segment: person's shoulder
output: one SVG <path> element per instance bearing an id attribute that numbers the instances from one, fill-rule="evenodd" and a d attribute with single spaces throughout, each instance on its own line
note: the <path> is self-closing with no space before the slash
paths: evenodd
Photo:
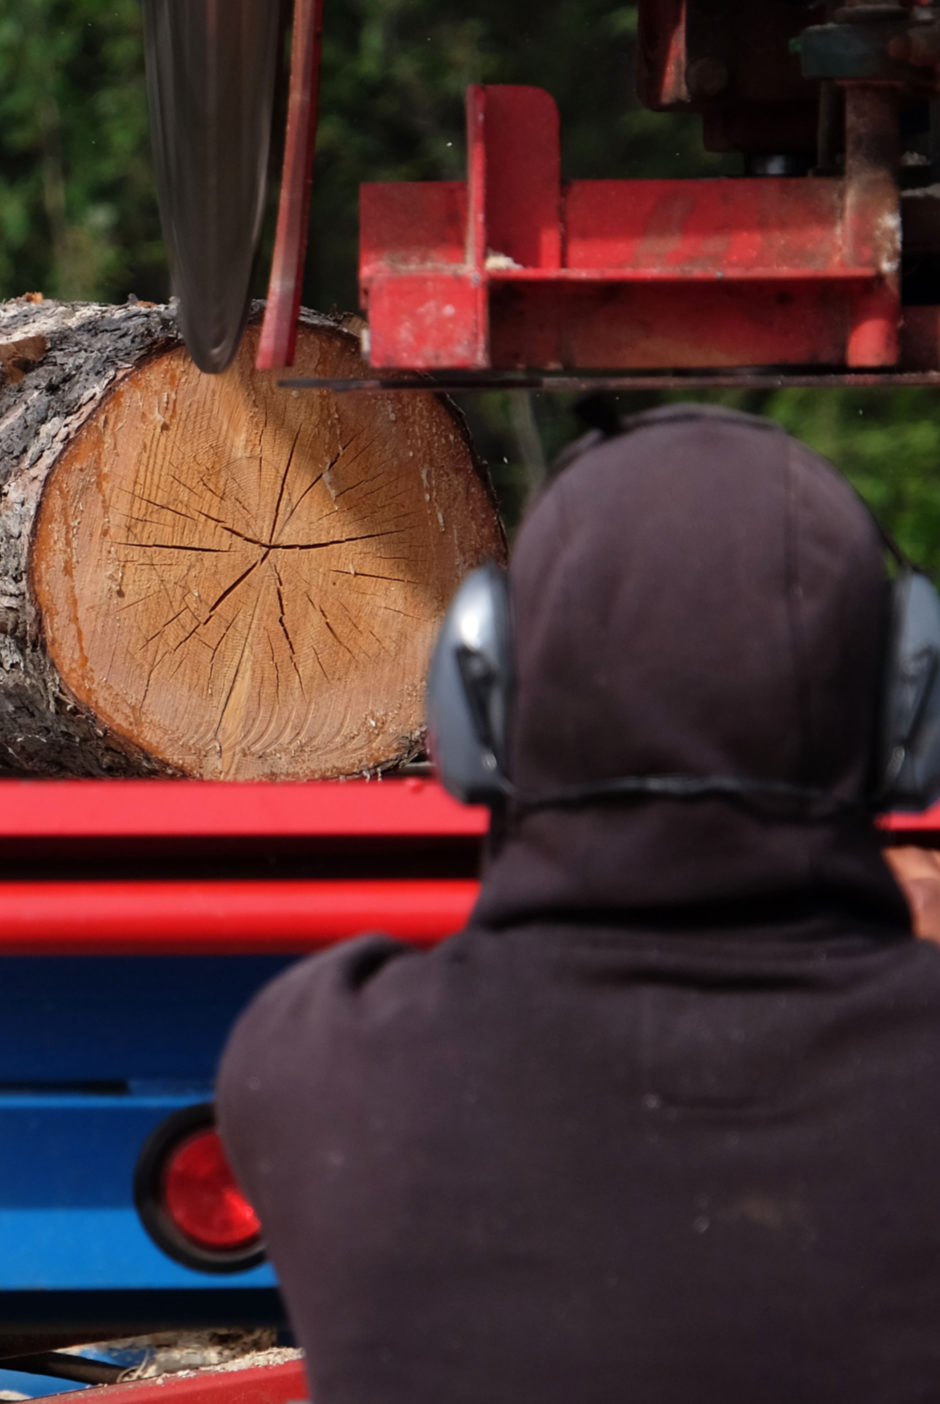
<path id="1" fill-rule="evenodd" d="M 363 935 L 296 962 L 261 989 L 240 1016 L 230 1036 L 229 1049 L 244 1039 L 263 1045 L 275 1038 L 279 1043 L 290 1036 L 307 1040 L 323 1029 L 325 1020 L 332 1024 L 344 1017 L 350 1017 L 367 986 L 380 979 L 390 965 L 409 957 L 414 952 L 407 945 L 381 935 Z"/>
<path id="2" fill-rule="evenodd" d="M 464 932 L 427 951 L 381 935 L 364 935 L 297 962 L 260 990 L 242 1013 L 229 1036 L 217 1077 L 217 1101 L 220 1106 L 276 1088 L 282 1094 L 295 1083 L 309 1087 L 319 1068 L 333 1066 L 348 1053 L 393 1035 L 396 1028 L 413 1029 L 450 1001 L 445 991 L 453 983 L 448 972 L 459 970 L 465 959 Z"/>

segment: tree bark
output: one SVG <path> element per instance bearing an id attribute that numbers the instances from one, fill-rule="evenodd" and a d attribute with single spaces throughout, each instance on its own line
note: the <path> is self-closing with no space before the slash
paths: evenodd
<path id="1" fill-rule="evenodd" d="M 278 373 L 253 370 L 257 328 L 249 326 L 235 363 L 221 376 L 202 376 L 181 346 L 171 309 L 138 305 L 118 307 L 16 301 L 0 305 L 0 764 L 42 774 L 172 774 L 231 779 L 332 777 L 383 770 L 409 759 L 421 748 L 426 663 L 442 613 L 461 575 L 484 559 L 502 559 L 505 545 L 489 486 L 456 408 L 429 391 L 377 394 L 287 391 L 277 387 Z M 361 376 L 357 338 L 335 321 L 305 313 L 297 340 L 297 375 Z"/>

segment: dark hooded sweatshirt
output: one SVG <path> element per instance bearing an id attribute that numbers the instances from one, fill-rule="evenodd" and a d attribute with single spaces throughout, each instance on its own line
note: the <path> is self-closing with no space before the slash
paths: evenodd
<path id="1" fill-rule="evenodd" d="M 940 1398 L 940 948 L 912 939 L 905 903 L 887 871 L 862 800 L 870 788 L 888 592 L 877 532 L 863 507 L 831 468 L 782 432 L 738 415 L 682 409 L 641 419 L 628 435 L 588 441 L 538 502 L 522 530 L 511 569 L 518 675 L 509 761 L 515 783 L 528 794 L 623 776 L 664 774 L 783 782 L 820 792 L 814 800 L 625 798 L 513 812 L 493 846 L 469 929 L 427 954 L 369 936 L 297 965 L 260 995 L 238 1024 L 221 1067 L 218 1110 L 236 1168 L 259 1211 L 318 1404 L 908 1404 Z"/>

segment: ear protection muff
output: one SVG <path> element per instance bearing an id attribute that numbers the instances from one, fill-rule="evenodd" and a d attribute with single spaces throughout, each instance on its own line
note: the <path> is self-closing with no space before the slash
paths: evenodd
<path id="1" fill-rule="evenodd" d="M 496 806 L 512 795 L 524 803 L 543 805 L 573 803 L 604 795 L 648 793 L 686 798 L 712 793 L 757 794 L 817 801 L 825 797 L 818 790 L 726 777 L 647 776 L 623 777 L 546 796 L 518 797 L 506 770 L 507 730 L 513 695 L 514 671 L 511 613 L 507 575 L 496 566 L 488 564 L 465 577 L 445 617 L 430 667 L 427 698 L 429 748 L 445 789 L 461 802 Z M 915 568 L 880 524 L 878 529 L 899 567 L 891 588 L 891 613 L 885 661 L 882 713 L 875 760 L 876 787 L 871 801 L 878 810 L 922 811 L 940 798 L 940 597 L 929 578 Z"/>
<path id="2" fill-rule="evenodd" d="M 895 544 L 886 537 L 899 565 L 899 573 L 893 583 L 880 737 L 879 769 L 882 782 L 874 798 L 878 809 L 916 812 L 927 808 L 940 797 L 940 596 L 927 576 L 915 569 Z"/>
<path id="3" fill-rule="evenodd" d="M 427 693 L 428 746 L 445 789 L 461 802 L 495 805 L 509 788 L 506 773 L 506 731 L 513 690 L 513 654 L 508 583 L 505 573 L 492 563 L 472 571 L 462 582 L 442 624 L 430 666 Z"/>

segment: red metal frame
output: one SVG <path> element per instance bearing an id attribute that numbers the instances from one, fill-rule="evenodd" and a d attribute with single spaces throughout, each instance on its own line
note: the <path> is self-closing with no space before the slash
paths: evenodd
<path id="1" fill-rule="evenodd" d="M 256 359 L 257 370 L 286 367 L 293 363 L 307 239 L 317 122 L 317 106 L 321 45 L 323 0 L 295 0 L 285 145 L 275 241 L 264 316 Z"/>
<path id="2" fill-rule="evenodd" d="M 0 955 L 162 955 L 302 953 L 368 932 L 378 932 L 422 946 L 431 945 L 464 927 L 478 891 L 474 880 L 429 878 L 409 880 L 133 881 L 110 880 L 5 882 L 1 884 Z"/>
<path id="3" fill-rule="evenodd" d="M 205 878 L 120 878 L 121 860 L 111 857 L 117 876 L 98 877 L 90 864 L 88 879 L 0 879 L 0 955 L 54 955 L 302 953 L 366 932 L 379 931 L 419 946 L 428 946 L 464 927 L 479 889 L 473 878 L 441 875 L 437 851 L 431 848 L 420 877 L 370 877 L 365 857 L 361 878 L 214 878 L 209 862 Z M 192 781 L 0 781 L 0 838 L 33 855 L 50 851 L 113 852 L 113 844 L 144 843 L 148 850 L 174 851 L 191 841 L 273 844 L 309 841 L 312 853 L 322 842 L 348 841 L 350 851 L 386 840 L 420 843 L 453 840 L 474 844 L 489 827 L 485 809 L 459 806 L 432 779 L 402 779 L 302 784 L 220 784 Z M 908 832 L 917 843 L 940 833 L 940 804 L 924 815 L 888 815 L 882 822 L 894 842 Z"/>
<path id="4" fill-rule="evenodd" d="M 370 322 L 370 359 L 388 369 L 695 368 L 771 364 L 889 366 L 897 362 L 900 313 L 896 251 L 885 245 L 886 213 L 882 201 L 856 199 L 857 180 L 772 178 L 682 181 L 577 181 L 561 187 L 557 110 L 549 95 L 531 87 L 474 87 L 468 94 L 468 181 L 362 186 L 360 283 Z"/>
<path id="5" fill-rule="evenodd" d="M 483 809 L 461 807 L 431 780 L 409 779 L 303 784 L 217 784 L 194 781 L 0 781 L 0 837 L 28 856 L 112 853 L 104 877 L 89 862 L 87 879 L 0 879 L 0 955 L 300 953 L 371 930 L 426 946 L 462 928 L 476 898 L 476 881 L 439 874 L 438 840 L 458 840 L 471 845 L 485 833 L 489 817 Z M 431 846 L 419 877 L 370 877 L 368 857 L 362 856 L 363 877 L 332 878 L 237 878 L 213 876 L 214 860 L 207 858 L 205 878 L 173 877 L 173 857 L 193 842 L 211 843 L 213 852 L 247 840 L 275 855 L 282 842 L 292 848 L 344 842 L 349 853 L 391 840 Z M 147 854 L 167 854 L 167 877 L 122 879 L 119 853 L 130 843 Z M 225 867 L 238 869 L 237 855 Z"/>
<path id="6" fill-rule="evenodd" d="M 433 780 L 413 777 L 387 780 L 299 783 L 256 783 L 144 780 L 0 780 L 0 839 L 73 839 L 289 837 L 364 838 L 368 837 L 473 836 L 485 833 L 489 817 L 483 808 L 461 806 Z"/>
<path id="7" fill-rule="evenodd" d="M 152 1398 L 159 1398 L 162 1404 L 291 1404 L 308 1399 L 308 1388 L 302 1360 L 293 1360 L 278 1365 L 217 1369 L 205 1368 L 195 1372 L 103 1386 L 81 1392 L 81 1399 L 87 1404 L 93 1404 L 96 1393 L 109 1404 L 142 1404 L 144 1394 L 149 1390 Z"/>
<path id="8" fill-rule="evenodd" d="M 940 843 L 940 802 L 922 813 L 910 814 L 891 814 L 880 817 L 879 826 L 889 837 L 889 841 L 898 842 L 903 841 L 903 836 L 909 835 L 912 844 L 920 844 L 932 836 Z"/>

